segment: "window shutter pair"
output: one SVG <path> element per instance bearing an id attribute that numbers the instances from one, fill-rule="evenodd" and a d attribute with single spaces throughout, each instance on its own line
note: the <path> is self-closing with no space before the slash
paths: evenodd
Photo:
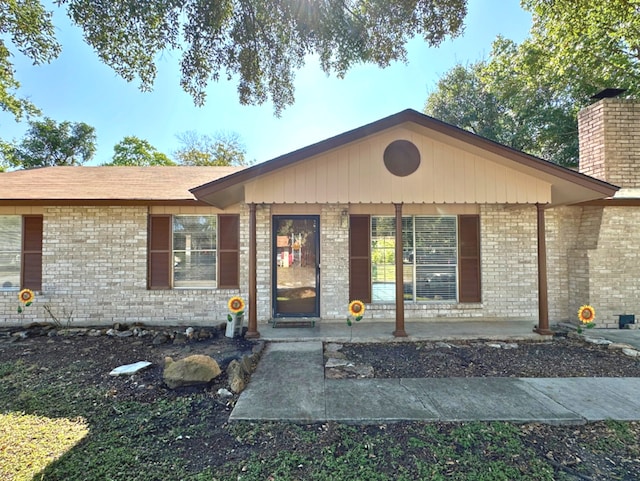
<path id="1" fill-rule="evenodd" d="M 21 287 L 36 291 L 42 290 L 42 250 L 43 228 L 43 216 L 23 216 L 22 249 Z"/>
<path id="2" fill-rule="evenodd" d="M 171 289 L 172 253 L 172 217 L 168 215 L 149 215 L 148 268 L 148 289 Z M 217 288 L 239 288 L 239 215 L 232 215 L 219 215 L 217 221 L 218 230 L 217 241 L 218 266 L 217 283 Z"/>
<path id="3" fill-rule="evenodd" d="M 481 302 L 480 255 L 480 224 L 478 215 L 459 215 L 458 220 L 459 303 L 466 303 Z M 371 272 L 370 215 L 351 215 L 350 220 L 350 243 L 349 252 L 350 258 L 349 287 L 350 300 L 358 299 L 366 303 L 371 303 Z"/>

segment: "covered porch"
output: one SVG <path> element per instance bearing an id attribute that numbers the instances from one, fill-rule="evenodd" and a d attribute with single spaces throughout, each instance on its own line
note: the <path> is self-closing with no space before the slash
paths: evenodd
<path id="1" fill-rule="evenodd" d="M 395 319 L 381 321 L 363 320 L 354 324 L 352 328 L 348 327 L 346 322 L 328 321 L 315 322 L 313 327 L 285 327 L 287 322 L 279 322 L 275 328 L 270 325 L 260 325 L 261 339 L 268 341 L 309 341 L 371 343 L 369 342 L 440 341 L 488 340 L 509 342 L 522 341 L 543 341 L 551 339 L 551 334 L 541 335 L 534 331 L 535 321 L 505 321 L 450 319 L 443 321 L 405 321 L 406 337 L 394 337 Z"/>

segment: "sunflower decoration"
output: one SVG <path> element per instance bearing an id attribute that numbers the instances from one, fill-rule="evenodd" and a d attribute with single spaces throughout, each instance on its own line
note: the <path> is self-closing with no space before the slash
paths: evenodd
<path id="1" fill-rule="evenodd" d="M 577 331 L 582 332 L 582 327 L 587 328 L 593 328 L 595 325 L 595 310 L 592 306 L 588 305 L 584 305 L 579 308 L 578 313 L 578 319 L 582 324 Z"/>
<path id="2" fill-rule="evenodd" d="M 349 311 L 349 315 L 347 318 L 347 325 L 351 327 L 352 325 L 352 320 L 355 320 L 357 322 L 361 320 L 365 311 L 365 306 L 363 302 L 359 300 L 355 300 L 349 303 L 348 309 Z"/>
<path id="3" fill-rule="evenodd" d="M 29 289 L 24 289 L 19 292 L 18 296 L 20 301 L 22 305 L 19 306 L 17 310 L 18 313 L 23 313 L 26 307 L 30 306 L 35 298 L 34 292 Z"/>
<path id="4" fill-rule="evenodd" d="M 228 303 L 228 307 L 231 313 L 227 317 L 228 322 L 232 322 L 234 316 L 239 319 L 243 316 L 245 308 L 245 303 L 243 299 L 239 296 L 235 296 L 230 299 Z"/>

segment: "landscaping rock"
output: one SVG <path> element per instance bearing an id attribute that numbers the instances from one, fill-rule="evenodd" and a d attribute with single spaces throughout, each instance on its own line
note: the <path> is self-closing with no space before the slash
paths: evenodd
<path id="1" fill-rule="evenodd" d="M 584 339 L 586 342 L 597 345 L 604 345 L 613 344 L 611 343 L 613 342 L 606 339 L 600 338 L 596 338 L 586 337 L 585 335 Z"/>
<path id="2" fill-rule="evenodd" d="M 232 360 L 229 364 L 226 370 L 228 378 L 231 391 L 235 393 L 239 393 L 243 391 L 245 387 L 245 372 L 241 364 L 236 360 Z"/>
<path id="3" fill-rule="evenodd" d="M 346 359 L 346 355 L 343 353 L 335 351 L 328 351 L 324 353 L 324 357 L 327 359 L 332 359 L 330 358 L 337 359 Z"/>
<path id="4" fill-rule="evenodd" d="M 611 344 L 607 345 L 608 349 L 620 349 L 618 350 L 627 349 L 634 349 L 632 345 L 627 344 L 623 343 L 613 343 Z"/>
<path id="5" fill-rule="evenodd" d="M 188 341 L 187 336 L 185 333 L 178 332 L 180 333 L 176 333 L 174 338 L 173 340 L 173 344 L 184 344 Z"/>
<path id="6" fill-rule="evenodd" d="M 328 352 L 335 352 L 340 351 L 343 347 L 343 345 L 338 343 L 328 343 L 327 345 L 326 343 L 325 350 Z"/>
<path id="7" fill-rule="evenodd" d="M 640 351 L 630 348 L 623 348 L 622 351 L 624 354 L 630 357 L 636 358 L 640 357 Z"/>
<path id="8" fill-rule="evenodd" d="M 159 345 L 167 343 L 170 339 L 170 336 L 165 333 L 160 333 L 153 337 L 152 344 L 155 345 Z"/>
<path id="9" fill-rule="evenodd" d="M 351 364 L 352 365 L 353 365 L 350 361 L 346 359 L 341 359 L 332 358 L 328 359 L 325 365 L 325 368 L 334 368 L 347 366 Z"/>
<path id="10" fill-rule="evenodd" d="M 220 388 L 217 392 L 217 395 L 223 398 L 233 397 L 233 393 L 228 390 L 224 388 Z"/>
<path id="11" fill-rule="evenodd" d="M 201 355 L 192 355 L 176 362 L 168 356 L 165 360 L 165 366 L 163 376 L 164 381 L 170 389 L 174 389 L 179 387 L 202 384 L 206 384 L 221 374 L 221 370 L 217 362 L 209 356 Z"/>

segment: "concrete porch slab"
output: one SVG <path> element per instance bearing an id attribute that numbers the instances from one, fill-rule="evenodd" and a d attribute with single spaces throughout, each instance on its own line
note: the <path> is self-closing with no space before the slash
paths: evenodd
<path id="1" fill-rule="evenodd" d="M 349 342 L 399 342 L 463 340 L 485 340 L 520 341 L 524 340 L 539 341 L 549 339 L 549 336 L 542 336 L 532 331 L 535 325 L 535 321 L 475 321 L 455 319 L 432 321 L 409 321 L 404 323 L 408 338 L 397 338 L 392 335 L 396 322 L 392 320 L 378 321 L 363 320 L 353 324 L 353 328 L 349 328 L 345 322 L 321 320 L 316 320 L 314 327 L 273 328 L 270 324 L 260 324 L 258 328 L 262 339 L 268 341 L 306 341 Z"/>

